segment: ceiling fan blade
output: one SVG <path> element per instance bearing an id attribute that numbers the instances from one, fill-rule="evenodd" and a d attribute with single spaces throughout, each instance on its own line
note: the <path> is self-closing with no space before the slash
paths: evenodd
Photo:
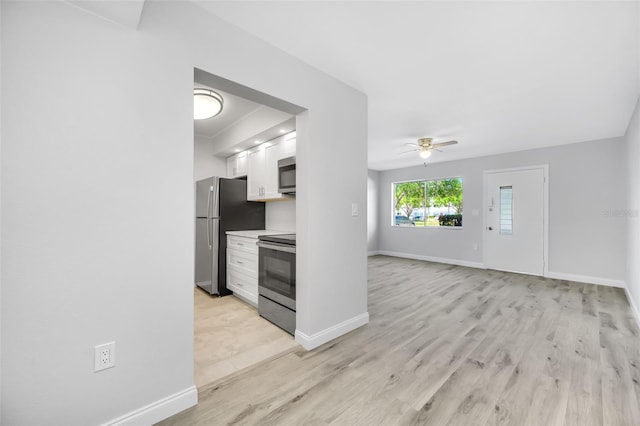
<path id="1" fill-rule="evenodd" d="M 405 154 L 406 154 L 414 152 L 419 151 L 419 149 L 415 149 L 413 150 L 407 151 L 399 153 L 400 155 Z"/>
<path id="2" fill-rule="evenodd" d="M 420 145 L 413 143 L 405 143 L 405 145 L 407 145 L 415 147 L 420 147 Z"/>
<path id="3" fill-rule="evenodd" d="M 443 142 L 439 143 L 431 144 L 432 147 L 439 147 L 451 145 L 457 144 L 458 142 L 454 140 L 450 140 L 452 141 Z"/>

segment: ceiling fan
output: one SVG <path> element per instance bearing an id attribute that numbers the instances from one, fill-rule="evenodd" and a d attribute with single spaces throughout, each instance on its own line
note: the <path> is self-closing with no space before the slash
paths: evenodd
<path id="1" fill-rule="evenodd" d="M 421 138 L 415 143 L 407 143 L 405 144 L 416 148 L 409 151 L 403 152 L 402 154 L 413 152 L 419 152 L 420 157 L 424 159 L 429 158 L 432 150 L 441 151 L 439 148 L 445 146 L 457 144 L 458 142 L 454 140 L 438 143 L 433 143 L 433 138 Z"/>

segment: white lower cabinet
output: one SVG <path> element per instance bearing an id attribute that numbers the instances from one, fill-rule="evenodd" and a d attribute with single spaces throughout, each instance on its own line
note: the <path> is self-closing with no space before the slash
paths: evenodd
<path id="1" fill-rule="evenodd" d="M 257 308 L 258 302 L 258 284 L 257 279 L 244 274 L 240 272 L 228 270 L 227 273 L 227 288 L 232 291 L 233 291 L 234 295 L 248 302 Z"/>
<path id="2" fill-rule="evenodd" d="M 233 294 L 255 306 L 258 304 L 258 261 L 257 238 L 235 236 L 229 235 L 227 238 L 227 288 L 235 293 Z"/>

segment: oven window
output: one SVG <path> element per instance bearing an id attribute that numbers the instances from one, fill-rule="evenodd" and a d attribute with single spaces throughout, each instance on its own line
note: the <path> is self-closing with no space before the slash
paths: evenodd
<path id="1" fill-rule="evenodd" d="M 275 257 L 265 256 L 264 259 L 265 264 L 264 269 L 265 279 L 263 285 L 268 288 L 278 293 L 289 297 L 295 300 L 295 288 L 294 284 L 295 277 L 292 277 L 292 270 L 290 261 Z"/>

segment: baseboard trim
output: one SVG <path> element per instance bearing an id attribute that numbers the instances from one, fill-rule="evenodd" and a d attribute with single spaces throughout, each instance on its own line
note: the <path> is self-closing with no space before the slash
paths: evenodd
<path id="1" fill-rule="evenodd" d="M 198 395 L 196 385 L 133 411 L 118 418 L 105 423 L 104 425 L 115 426 L 151 425 L 165 419 L 197 404 L 198 400 Z"/>
<path id="2" fill-rule="evenodd" d="M 607 286 L 611 287 L 624 288 L 626 287 L 624 281 L 606 278 L 579 275 L 575 274 L 563 273 L 548 271 L 545 275 L 545 277 L 554 279 L 558 279 L 577 282 Z"/>
<path id="3" fill-rule="evenodd" d="M 482 269 L 486 269 L 483 263 L 466 261 L 457 259 L 442 258 L 429 256 L 418 255 L 406 253 L 390 251 L 378 251 L 377 254 L 389 256 L 418 260 L 422 260 L 432 262 L 448 264 Z"/>
<path id="4" fill-rule="evenodd" d="M 356 316 L 333 326 L 311 335 L 307 335 L 299 330 L 295 330 L 295 339 L 305 350 L 311 350 L 321 345 L 345 334 L 368 323 L 369 321 L 369 316 L 368 311 L 364 313 Z"/>
<path id="5" fill-rule="evenodd" d="M 369 251 L 368 254 L 369 258 L 371 256 L 379 255 L 381 253 L 378 251 Z"/>
<path id="6" fill-rule="evenodd" d="M 462 260 L 419 255 L 414 254 L 390 251 L 382 250 L 368 253 L 375 253 L 375 255 L 384 255 L 388 256 L 441 263 L 482 269 L 486 269 L 483 263 L 466 261 Z M 548 271 L 544 276 L 548 278 L 593 284 L 626 289 L 625 281 L 613 279 L 556 272 Z"/>

